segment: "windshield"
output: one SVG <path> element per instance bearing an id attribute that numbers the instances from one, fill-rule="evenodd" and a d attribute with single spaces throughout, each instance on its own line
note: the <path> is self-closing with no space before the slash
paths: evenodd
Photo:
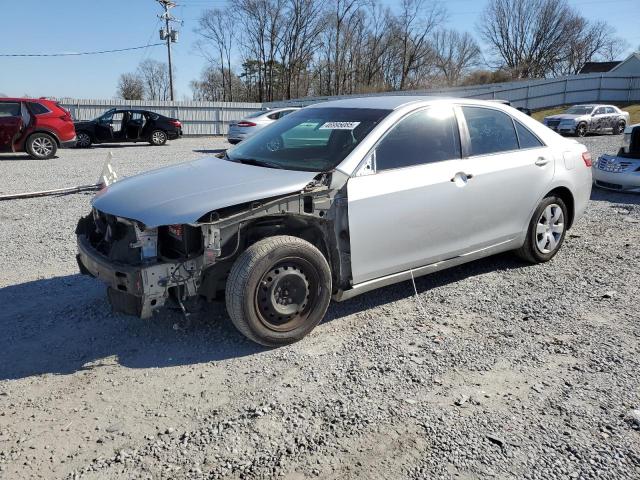
<path id="1" fill-rule="evenodd" d="M 291 170 L 314 171 L 329 171 L 336 167 L 369 133 L 383 118 L 389 114 L 391 110 L 344 108 L 305 108 L 288 115 L 247 139 L 234 148 L 227 151 L 229 160 Z"/>
<path id="2" fill-rule="evenodd" d="M 565 113 L 568 114 L 583 115 L 587 115 L 591 113 L 594 107 L 592 106 L 583 106 L 577 105 L 579 106 L 573 106 L 566 110 Z"/>

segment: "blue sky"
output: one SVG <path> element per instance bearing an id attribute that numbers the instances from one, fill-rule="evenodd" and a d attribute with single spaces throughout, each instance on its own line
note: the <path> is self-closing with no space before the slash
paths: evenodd
<path id="1" fill-rule="evenodd" d="M 86 0 L 0 0 L 3 12 L 1 53 L 44 53 L 71 52 L 124 48 L 158 42 L 160 6 L 153 0 L 112 0 L 108 1 Z M 28 95 L 85 98 L 110 98 L 114 96 L 119 75 L 124 72 L 133 71 L 142 59 L 151 58 L 166 61 L 166 48 L 158 46 L 129 52 L 89 56 L 44 58 L 38 57 L 14 58 L 0 57 L 0 92 L 12 96 Z M 226 0 L 177 0 L 178 6 L 172 12 L 185 22 L 180 29 L 180 40 L 173 48 L 176 77 L 177 99 L 190 98 L 189 82 L 200 75 L 205 63 L 193 46 L 198 37 L 192 32 L 202 9 L 226 6 Z M 640 9 L 640 0 L 569 0 L 584 16 L 592 20 L 603 20 L 616 27 L 618 35 L 625 38 L 635 50 L 640 44 L 640 35 L 635 18 Z M 475 24 L 487 0 L 445 0 L 449 15 L 448 26 L 477 35 Z M 392 7 L 397 3 L 392 0 L 383 0 Z"/>

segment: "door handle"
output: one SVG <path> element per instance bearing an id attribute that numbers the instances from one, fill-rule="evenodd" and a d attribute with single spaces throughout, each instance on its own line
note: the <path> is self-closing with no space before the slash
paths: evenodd
<path id="1" fill-rule="evenodd" d="M 450 179 L 451 182 L 455 182 L 459 179 L 463 181 L 473 178 L 474 175 L 469 173 L 461 172 L 459 172 L 454 175 L 454 177 Z"/>
<path id="2" fill-rule="evenodd" d="M 549 160 L 543 157 L 539 157 L 535 162 L 535 165 L 540 166 L 544 166 L 548 164 L 549 162 Z"/>

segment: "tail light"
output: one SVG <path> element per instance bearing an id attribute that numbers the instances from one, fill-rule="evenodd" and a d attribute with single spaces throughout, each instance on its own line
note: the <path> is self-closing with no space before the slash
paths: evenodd
<path id="1" fill-rule="evenodd" d="M 584 162 L 587 167 L 592 167 L 592 159 L 591 154 L 587 151 L 582 153 L 582 158 Z"/>
<path id="2" fill-rule="evenodd" d="M 238 128 L 239 127 L 252 127 L 257 125 L 256 123 L 248 121 L 241 121 L 237 123 Z"/>
<path id="3" fill-rule="evenodd" d="M 181 127 L 181 122 L 178 120 L 171 120 L 169 123 L 176 127 Z"/>
<path id="4" fill-rule="evenodd" d="M 179 224 L 175 224 L 177 225 L 172 225 L 168 226 L 168 232 L 173 236 L 179 239 L 181 239 L 183 235 L 183 225 Z"/>

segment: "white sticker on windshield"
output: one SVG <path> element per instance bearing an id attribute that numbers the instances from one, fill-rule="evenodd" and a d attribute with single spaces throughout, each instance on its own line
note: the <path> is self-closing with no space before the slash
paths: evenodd
<path id="1" fill-rule="evenodd" d="M 335 122 L 327 122 L 320 126 L 319 129 L 342 130 L 354 130 L 361 122 Z"/>

